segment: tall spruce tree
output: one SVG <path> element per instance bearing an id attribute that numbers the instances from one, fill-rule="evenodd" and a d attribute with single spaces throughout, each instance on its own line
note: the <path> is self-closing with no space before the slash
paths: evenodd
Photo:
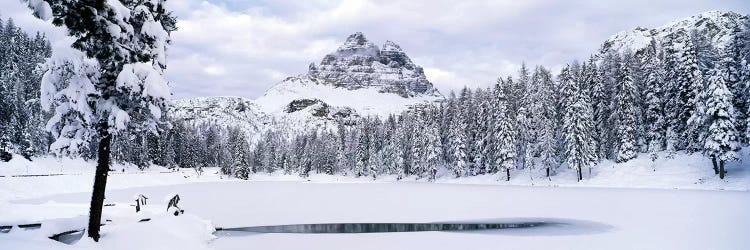
<path id="1" fill-rule="evenodd" d="M 511 107 L 506 94 L 501 91 L 497 91 L 494 101 L 495 110 L 493 116 L 492 126 L 489 135 L 492 136 L 488 139 L 492 142 L 488 144 L 492 150 L 488 153 L 493 155 L 489 158 L 494 160 L 492 169 L 499 170 L 506 173 L 506 181 L 510 181 L 510 170 L 516 167 L 516 155 L 517 157 L 516 138 L 515 121 L 511 119 L 509 113 Z"/>
<path id="2" fill-rule="evenodd" d="M 663 71 L 664 67 L 660 58 L 659 51 L 655 39 L 652 40 L 644 52 L 644 62 L 642 65 L 645 78 L 645 107 L 644 122 L 646 125 L 646 134 L 647 152 L 650 153 L 652 161 L 656 160 L 659 152 L 664 149 L 666 132 L 665 129 L 664 98 L 664 91 L 662 87 L 664 82 L 664 75 Z"/>
<path id="3" fill-rule="evenodd" d="M 637 155 L 637 141 L 636 137 L 637 113 L 636 99 L 637 91 L 635 83 L 631 77 L 629 61 L 631 60 L 625 59 L 621 65 L 617 81 L 617 88 L 615 112 L 616 117 L 617 149 L 616 162 L 625 162 L 635 158 Z"/>
<path id="4" fill-rule="evenodd" d="M 711 157 L 715 173 L 719 174 L 722 180 L 725 174 L 724 166 L 725 162 L 737 160 L 738 157 L 736 153 L 739 149 L 738 136 L 734 122 L 734 106 L 732 102 L 732 94 L 726 84 L 729 74 L 726 67 L 719 67 L 710 70 L 708 82 L 706 105 L 706 122 L 708 125 L 707 137 L 704 144 L 703 151 L 705 155 Z"/>
<path id="5" fill-rule="evenodd" d="M 597 158 L 595 148 L 595 143 L 592 137 L 593 129 L 593 119 L 590 99 L 579 83 L 572 77 L 563 75 L 568 72 L 564 72 L 561 76 L 561 84 L 567 88 L 572 94 L 564 108 L 565 112 L 563 123 L 564 128 L 565 158 L 568 166 L 576 171 L 578 181 L 582 180 L 583 176 L 582 172 L 584 168 L 593 166 Z"/>

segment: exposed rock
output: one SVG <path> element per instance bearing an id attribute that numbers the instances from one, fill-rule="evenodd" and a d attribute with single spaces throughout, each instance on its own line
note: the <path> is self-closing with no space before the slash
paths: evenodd
<path id="1" fill-rule="evenodd" d="M 325 56 L 321 61 L 319 65 L 311 64 L 306 77 L 317 83 L 352 89 L 368 88 L 373 87 L 384 93 L 394 93 L 406 98 L 421 95 L 439 95 L 439 93 L 427 79 L 422 68 L 414 64 L 398 45 L 388 40 L 381 49 L 367 39 L 363 34 L 358 32 L 349 36 L 342 46 L 332 53 Z"/>

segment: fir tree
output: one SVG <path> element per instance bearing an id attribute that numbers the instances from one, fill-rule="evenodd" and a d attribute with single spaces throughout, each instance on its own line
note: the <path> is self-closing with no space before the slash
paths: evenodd
<path id="1" fill-rule="evenodd" d="M 573 94 L 570 99 L 570 103 L 565 108 L 564 125 L 565 137 L 564 135 L 566 161 L 569 167 L 576 170 L 578 181 L 582 180 L 583 177 L 582 172 L 584 168 L 593 166 L 596 162 L 595 144 L 592 138 L 593 124 L 592 111 L 590 105 L 590 99 L 581 88 L 581 85 L 570 78 L 563 77 L 561 84 L 565 85 Z"/>
<path id="2" fill-rule="evenodd" d="M 648 147 L 647 151 L 651 154 L 652 161 L 656 159 L 658 153 L 664 149 L 666 132 L 665 130 L 664 111 L 664 102 L 662 98 L 664 97 L 663 83 L 664 75 L 663 71 L 664 67 L 659 57 L 656 41 L 652 39 L 652 41 L 644 52 L 644 59 L 643 70 L 645 77 L 645 96 L 646 110 L 644 116 L 645 123 L 647 126 L 646 139 Z"/>
<path id="3" fill-rule="evenodd" d="M 464 120 L 461 112 L 455 112 L 449 128 L 449 147 L 450 153 L 451 171 L 455 177 L 460 177 L 465 175 L 467 170 L 467 156 L 466 151 L 467 147 L 466 143 L 467 139 L 466 137 Z"/>
<path id="4" fill-rule="evenodd" d="M 636 100 L 637 90 L 635 84 L 632 79 L 630 73 L 630 68 L 627 61 L 624 61 L 619 72 L 618 81 L 618 89 L 616 97 L 616 104 L 615 111 L 616 117 L 617 149 L 616 162 L 623 162 L 629 161 L 637 156 L 636 131 L 636 120 L 637 113 Z"/>
<path id="5" fill-rule="evenodd" d="M 738 138 L 734 123 L 734 109 L 732 101 L 732 94 L 726 86 L 726 81 L 728 74 L 726 67 L 710 70 L 710 77 L 708 81 L 706 111 L 707 116 L 708 132 L 707 137 L 703 149 L 705 155 L 711 157 L 714 166 L 714 170 L 723 180 L 724 176 L 724 164 L 728 161 L 734 161 L 738 159 L 736 152 L 739 148 L 738 142 Z M 718 160 L 719 166 L 716 165 Z"/>
<path id="6" fill-rule="evenodd" d="M 492 143 L 491 144 L 493 157 L 490 159 L 494 159 L 493 165 L 494 165 L 493 169 L 497 169 L 506 173 L 506 181 L 510 181 L 510 170 L 516 167 L 516 157 L 517 153 L 516 142 L 516 132 L 513 120 L 509 118 L 509 104 L 505 95 L 501 93 L 495 100 L 496 109 L 493 118 L 492 128 L 490 131 Z"/>

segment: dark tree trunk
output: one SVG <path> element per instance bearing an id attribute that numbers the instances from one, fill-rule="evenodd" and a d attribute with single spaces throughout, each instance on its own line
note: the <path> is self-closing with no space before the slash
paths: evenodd
<path id="1" fill-rule="evenodd" d="M 717 162 L 715 156 L 712 156 L 711 158 L 713 166 L 713 168 L 715 172 L 715 174 L 719 174 L 719 171 L 717 166 Z"/>
<path id="2" fill-rule="evenodd" d="M 578 179 L 579 183 L 582 179 L 582 170 L 579 166 L 579 168 L 577 168 Z"/>
<path id="3" fill-rule="evenodd" d="M 723 160 L 721 160 L 719 165 L 720 167 L 719 166 L 719 171 L 720 179 L 724 179 L 725 173 L 724 167 L 725 161 Z"/>
<path id="4" fill-rule="evenodd" d="M 510 181 L 510 172 L 509 168 L 506 168 L 506 177 L 507 175 L 506 181 Z"/>
<path id="5" fill-rule="evenodd" d="M 100 134 L 101 138 L 98 149 L 98 158 L 90 207 L 90 214 L 88 229 L 88 236 L 94 239 L 94 241 L 98 241 L 100 237 L 100 231 L 102 211 L 105 195 L 106 185 L 110 159 L 110 146 L 112 137 L 106 129 L 101 129 Z M 106 124 L 102 127 L 107 128 Z"/>
<path id="6" fill-rule="evenodd" d="M 548 177 L 549 179 L 550 175 L 550 169 L 548 166 L 546 169 L 546 177 Z"/>

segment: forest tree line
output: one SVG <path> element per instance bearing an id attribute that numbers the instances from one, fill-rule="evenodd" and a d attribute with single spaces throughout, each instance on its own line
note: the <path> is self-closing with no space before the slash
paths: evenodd
<path id="1" fill-rule="evenodd" d="M 400 178 L 410 176 L 434 180 L 441 171 L 457 177 L 501 173 L 506 180 L 510 180 L 512 170 L 539 169 L 547 176 L 554 175 L 561 166 L 574 169 L 581 181 L 583 171 L 606 159 L 625 163 L 643 153 L 655 161 L 662 151 L 669 158 L 679 151 L 703 154 L 712 160 L 714 172 L 723 179 L 725 162 L 739 160 L 738 150 L 748 143 L 750 80 L 748 33 L 747 28 L 721 48 L 714 47 L 704 35 L 694 32 L 668 37 L 663 41 L 652 40 L 646 48 L 635 53 L 628 51 L 603 53 L 582 63 L 573 61 L 555 75 L 542 65 L 529 69 L 524 65 L 516 77 L 499 78 L 492 87 L 473 89 L 464 88 L 458 93 L 450 93 L 444 102 L 415 107 L 399 115 L 363 118 L 353 127 L 341 122 L 336 129 L 312 129 L 305 133 L 290 134 L 273 130 L 267 131 L 251 145 L 230 138 L 244 138 L 241 129 L 229 129 L 228 135 L 217 138 L 229 138 L 223 153 L 211 150 L 216 156 L 207 159 L 226 157 L 221 165 L 223 173 L 245 178 L 251 173 L 280 171 L 306 176 L 312 173 L 340 174 L 375 177 L 389 173 Z M 195 133 L 196 138 L 206 134 L 199 129 Z"/>
<path id="2" fill-rule="evenodd" d="M 15 25 L 12 19 L 5 21 L 0 18 L 0 160 L 6 161 L 11 159 L 10 153 L 16 153 L 27 158 L 47 154 L 51 138 L 44 128 L 48 117 L 42 112 L 39 102 L 40 84 L 42 73 L 37 70 L 37 65 L 51 55 L 51 47 L 48 40 L 42 35 L 38 33 L 32 36 L 23 31 Z"/>

